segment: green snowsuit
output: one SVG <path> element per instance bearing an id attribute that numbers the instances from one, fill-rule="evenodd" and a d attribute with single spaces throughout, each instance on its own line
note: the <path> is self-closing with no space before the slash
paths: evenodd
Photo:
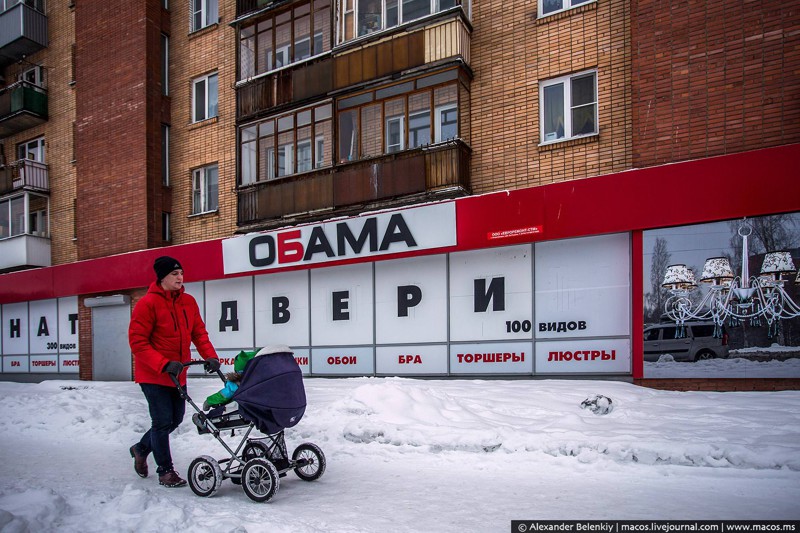
<path id="1" fill-rule="evenodd" d="M 225 386 L 219 391 L 207 397 L 205 403 L 208 407 L 225 405 L 231 401 L 233 394 L 238 388 L 238 383 L 228 381 Z M 257 354 L 259 350 L 253 351 L 242 351 L 234 358 L 234 371 L 240 374 L 244 371 L 245 365 Z"/>

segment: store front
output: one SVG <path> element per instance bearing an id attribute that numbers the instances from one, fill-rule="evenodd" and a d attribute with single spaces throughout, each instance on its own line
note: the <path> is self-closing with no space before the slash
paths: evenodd
<path id="1" fill-rule="evenodd" d="M 39 374 L 43 378 L 93 378 L 92 326 L 86 323 L 96 298 L 115 294 L 136 301 L 152 278 L 152 260 L 163 253 L 178 257 L 186 269 L 186 290 L 197 298 L 213 343 L 228 365 L 238 351 L 276 342 L 291 345 L 306 376 L 402 376 L 595 377 L 632 380 L 686 377 L 761 377 L 758 357 L 727 357 L 724 373 L 717 360 L 682 361 L 646 355 L 643 328 L 663 319 L 657 311 L 665 298 L 653 264 L 681 258 L 697 225 L 715 223 L 691 254 L 709 256 L 719 255 L 719 243 L 707 237 L 741 218 L 782 222 L 795 264 L 800 264 L 798 243 L 800 200 L 794 164 L 800 154 L 798 144 L 537 187 L 366 214 L 356 217 L 141 252 L 0 276 L 2 327 L 2 372 L 5 379 Z M 800 378 L 799 356 L 786 349 L 769 378 Z M 653 199 L 666 182 L 674 190 L 695 190 L 697 201 Z M 798 344 L 796 319 L 784 320 L 779 341 L 789 346 Z M 764 189 L 761 176 L 769 176 L 771 188 L 787 192 L 779 195 Z M 755 331 L 743 342 L 755 342 Z M 743 356 L 742 347 L 729 350 Z"/>

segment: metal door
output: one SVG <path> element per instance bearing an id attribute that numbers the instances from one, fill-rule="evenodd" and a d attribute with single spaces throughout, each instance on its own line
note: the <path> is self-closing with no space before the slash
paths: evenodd
<path id="1" fill-rule="evenodd" d="M 131 311 L 128 296 L 115 301 L 95 298 L 92 307 L 92 341 L 93 363 L 93 380 L 102 381 L 132 381 L 132 357 L 128 341 L 128 329 Z"/>

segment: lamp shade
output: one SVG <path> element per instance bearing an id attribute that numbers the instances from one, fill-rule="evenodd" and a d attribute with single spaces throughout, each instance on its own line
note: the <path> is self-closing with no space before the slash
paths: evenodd
<path id="1" fill-rule="evenodd" d="M 721 283 L 732 280 L 734 276 L 729 260 L 724 257 L 714 257 L 706 260 L 700 279 L 700 281 L 708 283 L 718 282 Z"/>
<path id="2" fill-rule="evenodd" d="M 690 289 L 696 286 L 696 281 L 693 273 L 685 264 L 677 264 L 668 266 L 663 280 L 662 287 L 673 289 Z"/>
<path id="3" fill-rule="evenodd" d="M 761 269 L 761 274 L 774 274 L 776 275 L 793 273 L 797 270 L 793 262 L 791 255 L 789 251 L 775 251 L 766 254 Z"/>

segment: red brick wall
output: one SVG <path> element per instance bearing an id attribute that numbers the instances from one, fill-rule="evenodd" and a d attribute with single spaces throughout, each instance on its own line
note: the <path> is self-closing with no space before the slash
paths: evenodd
<path id="1" fill-rule="evenodd" d="M 160 185 L 160 141 L 156 134 L 160 129 L 160 65 L 161 1 L 129 2 L 98 0 L 84 0 L 76 4 L 75 20 L 77 99 L 76 116 L 77 188 L 77 217 L 78 259 L 88 259 L 145 248 L 155 243 L 154 234 L 160 227 L 160 200 L 157 196 Z"/>
<path id="2" fill-rule="evenodd" d="M 797 2 L 724 0 L 711 2 L 687 1 L 633 0 L 632 5 L 633 109 L 633 167 L 642 167 L 800 142 L 800 9 Z"/>

